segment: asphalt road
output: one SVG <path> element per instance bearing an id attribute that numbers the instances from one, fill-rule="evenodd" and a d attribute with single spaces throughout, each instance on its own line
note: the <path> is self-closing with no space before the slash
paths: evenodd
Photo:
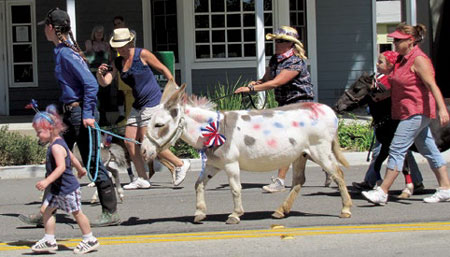
<path id="1" fill-rule="evenodd" d="M 241 172 L 242 193 L 245 212 L 239 225 L 226 225 L 225 221 L 233 208 L 231 195 L 225 173 L 219 173 L 207 186 L 206 196 L 208 215 L 203 224 L 194 224 L 195 199 L 194 184 L 199 172 L 190 172 L 181 188 L 172 188 L 168 172 L 155 173 L 152 189 L 126 191 L 125 201 L 118 206 L 122 222 L 119 226 L 93 229 L 94 235 L 100 238 L 102 247 L 91 256 L 123 256 L 130 253 L 157 256 L 272 256 L 276 255 L 311 256 L 359 256 L 363 255 L 410 256 L 448 256 L 450 232 L 450 203 L 426 204 L 421 199 L 433 193 L 438 184 L 428 165 L 420 164 L 426 191 L 407 200 L 396 199 L 403 185 L 403 177 L 399 176 L 392 189 L 389 203 L 384 208 L 368 203 L 359 193 L 351 192 L 353 203 L 351 219 L 340 219 L 341 200 L 335 184 L 330 188 L 323 187 L 324 173 L 317 167 L 307 167 L 306 182 L 288 217 L 281 220 L 271 219 L 272 212 L 280 204 L 288 192 L 272 194 L 262 193 L 261 187 L 269 182 L 270 177 L 276 173 Z M 39 178 L 24 179 L 0 179 L 0 256 L 17 256 L 30 254 L 29 245 L 43 236 L 43 229 L 21 223 L 16 217 L 20 214 L 37 213 L 40 193 L 33 187 Z M 57 238 L 68 241 L 60 241 L 60 250 L 57 255 L 62 256 L 71 253 L 68 248 L 74 247 L 81 236 L 78 226 L 69 215 L 57 213 Z M 94 189 L 85 187 L 88 181 L 83 179 L 83 210 L 91 220 L 100 213 L 100 205 L 90 205 L 89 201 Z M 346 184 L 351 191 L 351 182 L 362 180 L 367 165 L 355 165 L 345 171 Z M 284 230 L 272 230 L 271 225 L 283 225 Z M 124 174 L 123 183 L 129 181 Z M 290 172 L 287 180 L 290 185 Z"/>

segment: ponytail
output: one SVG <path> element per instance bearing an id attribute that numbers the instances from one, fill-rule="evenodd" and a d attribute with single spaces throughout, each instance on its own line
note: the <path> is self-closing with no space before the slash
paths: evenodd
<path id="1" fill-rule="evenodd" d="M 55 30 L 56 35 L 60 41 L 64 43 L 65 46 L 70 48 L 81 56 L 83 60 L 87 63 L 89 63 L 88 62 L 85 56 L 74 37 L 72 31 L 71 31 L 69 26 L 68 30 L 66 27 L 57 26 L 56 25 Z M 73 43 L 74 44 L 70 44 L 63 36 L 63 34 L 65 34 L 68 33 L 70 38 Z"/>
<path id="2" fill-rule="evenodd" d="M 424 40 L 424 39 L 426 32 L 426 28 L 423 24 L 419 24 L 415 26 L 414 25 L 415 33 L 415 42 L 416 44 Z"/>

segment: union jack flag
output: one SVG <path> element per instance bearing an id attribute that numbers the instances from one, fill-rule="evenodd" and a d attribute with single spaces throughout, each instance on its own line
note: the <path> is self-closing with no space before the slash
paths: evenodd
<path id="1" fill-rule="evenodd" d="M 213 121 L 208 124 L 204 127 L 201 128 L 202 136 L 207 139 L 204 143 L 204 146 L 208 147 L 208 148 L 216 146 L 217 147 L 222 145 L 226 141 L 226 137 L 223 135 L 218 133 L 219 125 L 219 121 Z"/>

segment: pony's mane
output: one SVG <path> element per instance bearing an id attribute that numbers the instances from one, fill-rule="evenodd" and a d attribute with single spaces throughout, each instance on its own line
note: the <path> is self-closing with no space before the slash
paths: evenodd
<path id="1" fill-rule="evenodd" d="M 185 95 L 184 99 L 184 103 L 191 105 L 193 107 L 197 107 L 209 110 L 215 110 L 216 106 L 216 104 L 208 99 L 207 97 L 203 97 L 194 95 L 190 95 L 190 96 Z"/>

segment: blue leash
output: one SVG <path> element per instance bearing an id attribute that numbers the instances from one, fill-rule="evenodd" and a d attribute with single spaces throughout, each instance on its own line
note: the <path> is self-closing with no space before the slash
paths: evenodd
<path id="1" fill-rule="evenodd" d="M 91 182 L 95 182 L 97 179 L 98 175 L 99 159 L 101 154 L 100 151 L 101 151 L 100 146 L 100 133 L 101 132 L 97 131 L 97 147 L 96 164 L 96 168 L 94 178 L 92 178 L 90 170 L 91 159 L 92 153 L 92 135 L 91 128 L 92 127 L 88 126 L 89 138 L 89 154 L 86 168 L 88 172 L 88 177 Z M 95 121 L 95 127 L 98 128 L 98 125 Z"/>
<path id="2" fill-rule="evenodd" d="M 101 129 L 97 123 L 96 121 L 95 123 L 95 128 L 88 127 L 89 137 L 89 154 L 86 168 L 88 172 L 88 177 L 91 182 L 95 182 L 97 180 L 98 174 L 98 170 L 101 154 L 101 147 L 100 149 L 101 142 L 100 137 L 101 139 L 101 132 L 114 136 L 118 138 L 132 142 L 136 144 L 141 144 L 141 143 L 135 140 L 121 136 L 106 130 Z M 96 130 L 97 136 L 97 147 L 96 164 L 95 162 L 96 168 L 94 178 L 92 178 L 90 171 L 89 172 L 90 168 L 93 144 L 92 141 L 92 133 L 91 129 L 92 129 Z"/>

